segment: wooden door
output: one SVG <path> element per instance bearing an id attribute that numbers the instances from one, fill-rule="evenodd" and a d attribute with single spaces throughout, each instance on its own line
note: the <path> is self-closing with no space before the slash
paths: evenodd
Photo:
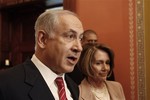
<path id="1" fill-rule="evenodd" d="M 28 58 L 29 58 L 33 55 L 34 51 L 34 45 L 35 41 L 34 36 L 34 25 L 36 20 L 40 13 L 41 13 L 45 10 L 40 8 L 37 9 L 32 6 L 30 7 L 26 6 L 28 7 L 18 8 L 18 7 L 10 9 L 10 8 L 4 10 L 3 12 L 5 12 L 2 16 L 4 20 L 3 19 L 2 28 L 3 26 L 2 30 L 1 41 L 2 41 L 1 48 L 2 46 L 1 53 L 1 59 L 6 60 L 4 59 L 9 59 L 12 65 L 13 66 L 23 62 L 24 61 Z M 5 24 L 6 22 L 6 26 Z"/>
<path id="2" fill-rule="evenodd" d="M 26 11 L 22 12 L 13 12 L 11 13 L 10 24 L 10 28 L 11 32 L 10 30 L 11 42 L 12 40 L 11 45 L 11 60 L 13 65 L 19 64 L 20 63 L 27 59 L 29 56 L 29 58 L 33 55 L 34 51 L 35 38 L 34 37 L 34 27 L 35 21 L 40 13 L 42 12 L 39 11 Z"/>

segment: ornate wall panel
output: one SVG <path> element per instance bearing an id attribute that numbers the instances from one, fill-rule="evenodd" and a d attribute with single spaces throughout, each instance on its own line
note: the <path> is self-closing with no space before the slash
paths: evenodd
<path id="1" fill-rule="evenodd" d="M 143 4 L 144 0 L 91 0 L 86 0 L 86 2 L 83 0 L 76 0 L 75 5 L 72 7 L 76 7 L 72 10 L 74 8 L 69 8 L 73 11 L 77 13 L 80 17 L 83 23 L 85 29 L 89 29 L 89 28 L 94 30 L 98 33 L 99 37 L 99 41 L 107 44 L 113 48 L 115 52 L 115 75 L 116 81 L 119 81 L 123 86 L 126 98 L 126 100 L 145 100 L 147 99 L 146 90 L 146 81 L 145 76 L 146 78 L 145 69 L 146 71 L 145 58 L 145 53 L 144 48 L 145 50 L 144 37 L 144 21 L 143 14 L 144 8 Z M 63 0 L 66 1 L 68 0 Z"/>
<path id="2" fill-rule="evenodd" d="M 144 7 L 143 9 L 144 5 L 144 1 L 142 0 L 137 0 L 136 3 L 136 20 L 137 18 L 136 23 L 137 25 L 136 26 L 137 42 L 137 52 L 138 60 L 137 58 L 138 66 L 138 100 L 146 100 L 146 93 L 145 74 L 146 76 L 145 69 L 145 64 L 144 49 Z"/>

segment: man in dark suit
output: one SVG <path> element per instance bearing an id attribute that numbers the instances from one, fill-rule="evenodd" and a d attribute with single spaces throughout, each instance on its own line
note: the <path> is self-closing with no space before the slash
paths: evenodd
<path id="1" fill-rule="evenodd" d="M 0 73 L 0 100 L 60 100 L 59 92 L 58 87 L 55 81 L 57 77 L 61 77 L 63 80 L 65 90 L 64 88 L 67 100 L 78 100 L 79 95 L 79 91 L 78 86 L 64 73 L 72 72 L 80 56 L 82 49 L 81 43 L 80 41 L 82 38 L 83 28 L 82 24 L 78 18 L 77 15 L 72 12 L 65 10 L 48 10 L 50 11 L 46 11 L 39 16 L 35 24 L 35 52 L 31 59 L 27 59 L 24 63 L 21 64 L 1 72 Z"/>

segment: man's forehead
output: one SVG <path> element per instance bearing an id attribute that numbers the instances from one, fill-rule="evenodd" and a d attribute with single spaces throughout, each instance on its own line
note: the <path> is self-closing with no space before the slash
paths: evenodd
<path id="1" fill-rule="evenodd" d="M 97 36 L 94 34 L 88 34 L 90 35 L 86 35 L 85 38 L 90 39 L 97 39 Z"/>
<path id="2" fill-rule="evenodd" d="M 86 36 L 98 36 L 94 33 L 88 33 L 86 34 L 84 35 Z"/>

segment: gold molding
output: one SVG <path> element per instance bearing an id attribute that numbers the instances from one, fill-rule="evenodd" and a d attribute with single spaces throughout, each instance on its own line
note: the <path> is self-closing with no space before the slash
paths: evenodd
<path id="1" fill-rule="evenodd" d="M 129 39 L 130 53 L 130 90 L 131 88 L 130 93 L 131 100 L 135 100 L 135 62 L 134 64 L 135 60 L 135 51 L 134 46 L 135 44 L 134 45 L 135 40 L 134 39 L 135 35 L 134 37 L 135 34 L 134 27 L 135 29 L 134 24 L 134 11 L 133 7 L 134 5 L 133 0 L 129 0 Z"/>
<path id="2" fill-rule="evenodd" d="M 137 42 L 136 40 L 137 44 L 137 57 L 138 73 L 138 80 L 137 78 L 138 82 L 138 100 L 146 100 L 146 93 L 145 78 L 145 67 L 144 52 L 144 16 L 143 18 L 144 14 L 144 1 L 142 0 L 136 0 L 136 28 Z"/>

